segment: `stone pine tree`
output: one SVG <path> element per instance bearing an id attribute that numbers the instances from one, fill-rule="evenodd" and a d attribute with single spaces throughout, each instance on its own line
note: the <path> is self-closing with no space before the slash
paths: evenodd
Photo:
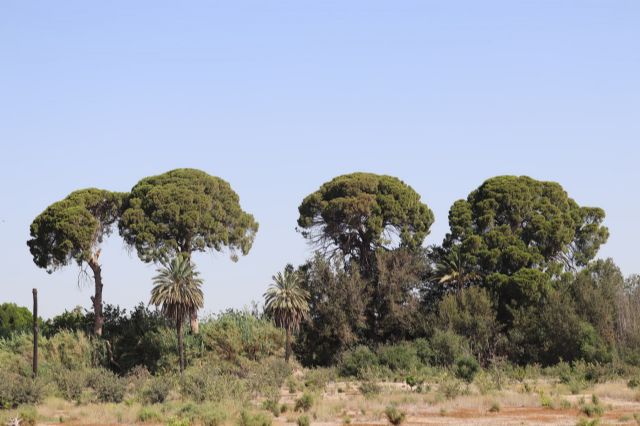
<path id="1" fill-rule="evenodd" d="M 495 273 L 511 275 L 523 268 L 530 268 L 556 273 L 562 270 L 574 270 L 585 265 L 594 258 L 599 248 L 608 239 L 608 229 L 602 225 L 605 215 L 603 209 L 579 206 L 558 183 L 535 180 L 526 176 L 499 176 L 487 180 L 466 199 L 455 202 L 449 213 L 450 232 L 445 238 L 443 246 L 447 249 L 458 247 L 465 260 L 478 265 L 484 275 Z"/>
<path id="2" fill-rule="evenodd" d="M 238 196 L 225 180 L 195 169 L 176 169 L 160 175 L 144 178 L 134 186 L 125 202 L 119 226 L 120 234 L 127 244 L 135 248 L 140 259 L 145 262 L 157 262 L 167 256 L 172 257 L 183 255 L 190 259 L 193 252 L 220 251 L 226 248 L 230 251 L 232 260 L 237 261 L 239 253 L 247 255 L 252 245 L 259 226 L 252 215 L 242 210 Z M 194 333 L 198 331 L 197 313 L 193 312 L 191 318 L 191 326 Z"/>
<path id="3" fill-rule="evenodd" d="M 322 250 L 331 254 L 337 253 L 358 263 L 364 277 L 371 277 L 375 268 L 375 254 L 378 249 L 389 249 L 396 243 L 401 247 L 412 249 L 419 248 L 428 234 L 434 219 L 434 215 L 427 205 L 421 202 L 420 195 L 397 177 L 367 173 L 353 173 L 336 177 L 305 198 L 299 207 L 298 225 L 302 235 Z"/>
<path id="4" fill-rule="evenodd" d="M 92 188 L 75 191 L 65 198 L 47 207 L 31 224 L 30 231 L 31 238 L 27 243 L 36 265 L 50 273 L 75 261 L 82 269 L 86 264 L 91 270 L 93 275 L 95 290 L 92 300 L 94 311 L 94 334 L 101 337 L 104 322 L 102 294 L 103 290 L 102 269 L 99 258 L 101 251 L 100 246 L 106 236 L 112 232 L 113 225 L 118 220 L 123 194 Z"/>

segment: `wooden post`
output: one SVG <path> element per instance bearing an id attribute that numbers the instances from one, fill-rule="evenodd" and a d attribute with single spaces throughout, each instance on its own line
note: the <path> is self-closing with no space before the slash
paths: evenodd
<path id="1" fill-rule="evenodd" d="M 34 379 L 37 375 L 38 365 L 38 336 L 39 332 L 38 325 L 38 314 L 37 293 L 37 289 L 34 288 L 33 291 L 33 375 Z"/>

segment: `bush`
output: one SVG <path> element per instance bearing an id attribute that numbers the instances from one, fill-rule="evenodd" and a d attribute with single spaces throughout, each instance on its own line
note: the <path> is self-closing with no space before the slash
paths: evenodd
<path id="1" fill-rule="evenodd" d="M 252 414 L 246 411 L 242 411 L 239 418 L 238 423 L 239 426 L 271 426 L 272 422 L 271 418 L 265 414 L 261 413 Z"/>
<path id="2" fill-rule="evenodd" d="M 634 389 L 640 387 L 640 378 L 636 377 L 634 378 L 632 378 L 628 381 L 627 386 L 632 389 Z"/>
<path id="3" fill-rule="evenodd" d="M 480 369 L 480 366 L 476 359 L 470 356 L 463 356 L 465 357 L 458 358 L 455 362 L 454 373 L 457 378 L 463 380 L 467 383 L 471 383 Z"/>
<path id="4" fill-rule="evenodd" d="M 237 376 L 241 374 L 249 374 L 245 371 L 229 372 L 214 368 L 197 368 L 193 367 L 186 370 L 181 381 L 181 392 L 183 396 L 200 403 L 207 401 L 219 402 L 226 399 L 229 399 L 241 402 L 246 401 L 250 396 L 250 384 L 248 380 L 244 380 Z M 256 381 L 254 388 L 259 388 L 261 381 Z"/>
<path id="5" fill-rule="evenodd" d="M 154 422 L 154 423 L 162 421 L 162 416 L 158 411 L 153 408 L 149 407 L 142 407 L 137 416 L 138 421 L 143 423 L 150 422 Z"/>
<path id="6" fill-rule="evenodd" d="M 54 375 L 54 380 L 61 396 L 68 401 L 80 402 L 81 397 L 86 383 L 86 375 L 84 371 L 70 370 L 65 370 Z"/>
<path id="7" fill-rule="evenodd" d="M 360 392 L 366 397 L 369 397 L 380 394 L 381 390 L 381 388 L 379 384 L 372 380 L 364 380 L 366 381 L 362 381 L 359 387 Z"/>
<path id="8" fill-rule="evenodd" d="M 449 331 L 436 330 L 430 341 L 430 345 L 431 349 L 430 354 L 430 359 L 428 359 L 428 364 L 440 366 L 449 366 L 453 364 L 457 358 L 461 357 L 469 352 L 466 340 L 461 336 Z"/>
<path id="9" fill-rule="evenodd" d="M 347 377 L 361 377 L 365 372 L 378 365 L 378 358 L 367 346 L 358 346 L 352 350 L 343 353 L 340 363 L 340 375 Z"/>
<path id="10" fill-rule="evenodd" d="M 272 399 L 268 399 L 264 401 L 263 400 L 262 408 L 267 411 L 271 412 L 274 416 L 274 417 L 278 417 L 280 414 L 280 407 L 277 400 Z"/>
<path id="11" fill-rule="evenodd" d="M 308 416 L 299 416 L 296 422 L 297 424 L 297 426 L 310 426 L 310 420 Z"/>
<path id="12" fill-rule="evenodd" d="M 0 408 L 14 408 L 18 406 L 27 404 L 32 405 L 39 403 L 43 397 L 43 384 L 41 380 L 24 377 L 13 374 L 9 374 L 0 379 Z"/>
<path id="13" fill-rule="evenodd" d="M 393 371 L 402 371 L 406 372 L 412 370 L 418 363 L 417 351 L 415 347 L 406 343 L 401 343 L 401 344 L 381 346 L 377 352 L 379 363 L 388 367 Z"/>
<path id="14" fill-rule="evenodd" d="M 37 423 L 38 416 L 36 408 L 31 406 L 27 406 L 19 409 L 17 415 L 20 420 L 20 426 L 35 426 Z"/>
<path id="15" fill-rule="evenodd" d="M 227 419 L 227 415 L 225 411 L 216 406 L 211 406 L 203 409 L 200 415 L 200 420 L 203 426 L 219 426 L 223 424 Z"/>
<path id="16" fill-rule="evenodd" d="M 124 380 L 108 370 L 99 369 L 94 371 L 90 374 L 89 385 L 95 390 L 98 401 L 105 402 L 120 403 L 124 398 L 126 388 L 126 384 Z"/>
<path id="17" fill-rule="evenodd" d="M 323 391 L 329 382 L 335 379 L 335 370 L 330 368 L 316 368 L 311 370 L 310 370 L 305 374 L 304 379 L 305 387 L 313 391 Z"/>
<path id="18" fill-rule="evenodd" d="M 406 414 L 394 406 L 388 406 L 385 410 L 385 414 L 387 418 L 392 425 L 397 426 L 401 424 L 405 420 Z"/>
<path id="19" fill-rule="evenodd" d="M 308 393 L 305 392 L 300 398 L 296 400 L 294 408 L 294 411 L 309 411 L 312 407 L 314 403 L 314 399 L 312 395 Z"/>
<path id="20" fill-rule="evenodd" d="M 454 379 L 448 379 L 441 382 L 438 388 L 438 392 L 446 399 L 453 399 L 457 397 L 461 394 L 461 387 L 460 382 Z"/>
<path id="21" fill-rule="evenodd" d="M 141 402 L 144 404 L 150 404 L 163 403 L 167 397 L 172 388 L 172 383 L 170 379 L 166 377 L 154 377 L 146 383 L 141 392 Z"/>
<path id="22" fill-rule="evenodd" d="M 592 399 L 591 403 L 586 403 L 582 402 L 580 405 L 580 409 L 583 413 L 589 417 L 599 417 L 603 415 L 605 410 L 603 406 L 600 403 L 599 399 L 596 395 L 592 395 Z"/>

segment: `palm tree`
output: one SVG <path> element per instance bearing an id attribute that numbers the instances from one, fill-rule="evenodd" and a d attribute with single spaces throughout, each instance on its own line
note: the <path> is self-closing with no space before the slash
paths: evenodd
<path id="1" fill-rule="evenodd" d="M 283 273 L 279 272 L 272 277 L 273 282 L 269 287 L 264 295 L 265 301 L 265 312 L 273 318 L 277 326 L 285 329 L 286 333 L 285 359 L 288 363 L 291 353 L 291 336 L 293 332 L 298 330 L 301 321 L 308 316 L 309 308 L 309 293 L 301 287 L 302 280 L 299 274 L 294 271 L 292 265 L 287 265 Z"/>
<path id="2" fill-rule="evenodd" d="M 192 313 L 203 307 L 203 292 L 201 288 L 202 280 L 189 259 L 184 256 L 178 256 L 168 261 L 162 261 L 162 267 L 157 270 L 158 274 L 153 278 L 154 286 L 152 290 L 150 303 L 161 307 L 163 314 L 170 320 L 175 322 L 178 340 L 178 347 L 180 363 L 180 373 L 183 373 L 185 365 L 182 326 Z"/>
<path id="3" fill-rule="evenodd" d="M 458 290 L 462 289 L 468 283 L 478 278 L 478 274 L 469 268 L 460 250 L 459 246 L 454 246 L 448 254 L 442 256 L 441 260 L 436 265 L 435 272 L 435 276 L 440 284 L 450 284 L 456 286 Z"/>

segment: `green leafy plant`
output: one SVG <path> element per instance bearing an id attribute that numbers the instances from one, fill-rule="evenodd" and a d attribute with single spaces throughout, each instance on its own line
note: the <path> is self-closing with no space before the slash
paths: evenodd
<path id="1" fill-rule="evenodd" d="M 390 423 L 395 426 L 397 426 L 403 423 L 406 417 L 406 413 L 395 406 L 387 406 L 385 410 L 385 415 Z"/>

